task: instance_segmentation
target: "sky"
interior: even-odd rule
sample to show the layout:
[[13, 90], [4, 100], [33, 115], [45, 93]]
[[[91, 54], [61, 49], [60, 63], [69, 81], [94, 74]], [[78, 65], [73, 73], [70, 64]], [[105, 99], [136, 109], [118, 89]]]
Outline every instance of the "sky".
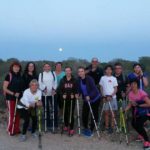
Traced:
[[[0, 58], [4, 59], [13, 58], [17, 58], [21, 60], [51, 60], [56, 61], [63, 60], [74, 57], [75, 58], [81, 58], [90, 60], [93, 57], [97, 57], [104, 62], [109, 61], [116, 58], [120, 58], [130, 60], [138, 60], [139, 57], [144, 56], [150, 56], [150, 0], [12, 0], [1, 0], [0, 9]], [[63, 48], [63, 52], [59, 52], [59, 48]]]

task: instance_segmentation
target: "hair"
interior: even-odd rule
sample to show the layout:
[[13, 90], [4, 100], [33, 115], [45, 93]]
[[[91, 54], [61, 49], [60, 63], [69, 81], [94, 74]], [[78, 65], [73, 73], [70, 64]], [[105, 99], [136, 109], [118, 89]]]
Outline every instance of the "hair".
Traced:
[[56, 62], [55, 67], [59, 64], [62, 66], [63, 65], [62, 62]]
[[79, 65], [78, 70], [81, 69], [85, 70], [85, 67], [81, 66], [80, 67]]
[[71, 72], [73, 70], [72, 67], [68, 66], [67, 67], [66, 65], [65, 70], [67, 69], [71, 69]]
[[33, 84], [37, 84], [39, 87], [39, 84], [37, 80], [35, 79], [34, 79], [30, 81], [29, 85], [31, 86]]
[[36, 75], [37, 74], [36, 70], [36, 66], [34, 62], [28, 62], [25, 68], [24, 73], [24, 74], [28, 74], [28, 68], [30, 64], [33, 64], [34, 68], [33, 75]]
[[129, 81], [130, 85], [133, 83], [136, 83], [139, 89], [140, 85], [139, 80], [135, 78], [136, 79], [133, 79]]
[[133, 70], [136, 66], [140, 66], [142, 68], [141, 64], [140, 63], [137, 63], [133, 64]]
[[113, 65], [116, 67], [117, 66], [121, 66], [122, 68], [122, 64], [118, 62], [117, 62]]
[[109, 64], [110, 65], [106, 65], [104, 69], [105, 71], [109, 68], [111, 68], [111, 70], [113, 70], [113, 66]]
[[20, 75], [22, 71], [22, 67], [19, 61], [15, 61], [13, 62], [12, 63], [10, 66], [9, 70], [12, 74], [13, 72], [13, 68], [14, 66], [18, 66], [20, 68], [19, 73]]

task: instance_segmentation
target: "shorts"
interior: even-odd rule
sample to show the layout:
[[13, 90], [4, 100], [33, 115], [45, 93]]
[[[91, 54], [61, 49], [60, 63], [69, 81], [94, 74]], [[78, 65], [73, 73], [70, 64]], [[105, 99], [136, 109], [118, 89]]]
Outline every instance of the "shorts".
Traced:
[[118, 109], [118, 105], [116, 97], [115, 99], [114, 97], [111, 101], [104, 103], [105, 104], [104, 109], [104, 111], [106, 111], [110, 110], [109, 102], [110, 102], [110, 104], [112, 108], [112, 110], [117, 111]]

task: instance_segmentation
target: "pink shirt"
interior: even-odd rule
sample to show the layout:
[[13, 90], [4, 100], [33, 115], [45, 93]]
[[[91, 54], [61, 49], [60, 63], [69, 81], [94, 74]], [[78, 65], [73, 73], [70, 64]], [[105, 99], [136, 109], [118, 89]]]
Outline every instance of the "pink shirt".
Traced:
[[138, 93], [136, 94], [131, 91], [129, 94], [129, 100], [132, 101], [140, 101], [146, 99], [144, 98], [149, 96], [148, 95], [146, 92], [142, 90], [138, 90]]

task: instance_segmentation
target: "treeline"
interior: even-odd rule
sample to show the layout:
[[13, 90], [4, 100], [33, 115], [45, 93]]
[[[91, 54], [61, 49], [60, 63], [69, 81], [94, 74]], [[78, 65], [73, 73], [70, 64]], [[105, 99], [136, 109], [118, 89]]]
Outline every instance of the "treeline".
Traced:
[[[81, 66], [85, 66], [85, 67], [89, 65], [90, 63], [89, 61], [82, 59], [70, 58], [67, 60], [62, 61], [63, 65], [63, 67], [67, 66], [71, 66], [73, 68], [74, 72], [75, 73], [78, 67]], [[18, 59], [15, 58], [11, 58], [5, 61], [1, 59], [0, 60], [0, 80], [1, 82], [4, 78], [9, 69], [10, 64], [14, 61]], [[120, 59], [115, 59], [109, 62], [108, 63], [113, 65], [114, 63], [118, 62], [122, 63], [122, 64], [124, 68], [125, 73], [127, 74], [133, 70], [132, 67], [135, 62], [133, 61], [126, 60]], [[138, 61], [141, 65], [142, 64], [144, 71], [146, 71], [149, 75], [150, 71], [150, 57], [140, 57]], [[54, 70], [55, 62], [51, 61], [44, 60], [42, 61], [34, 61], [37, 67], [37, 71], [38, 73], [42, 71], [43, 65], [46, 62], [50, 63]], [[22, 65], [24, 71], [24, 68], [28, 61], [20, 61]], [[104, 67], [107, 63], [101, 62], [101, 67]]]

